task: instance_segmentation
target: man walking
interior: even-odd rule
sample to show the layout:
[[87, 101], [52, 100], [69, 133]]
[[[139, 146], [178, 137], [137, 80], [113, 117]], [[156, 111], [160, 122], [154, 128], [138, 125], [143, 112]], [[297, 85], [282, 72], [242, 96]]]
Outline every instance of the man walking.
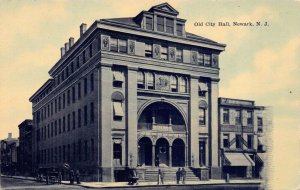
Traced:
[[158, 173], [158, 184], [157, 182], [158, 186], [160, 184], [164, 184], [164, 174], [163, 173], [159, 168]]
[[182, 184], [185, 184], [186, 174], [186, 172], [184, 168], [183, 167], [181, 171], [182, 179]]
[[178, 185], [181, 177], [181, 170], [179, 167], [178, 170], [176, 172], [176, 181]]

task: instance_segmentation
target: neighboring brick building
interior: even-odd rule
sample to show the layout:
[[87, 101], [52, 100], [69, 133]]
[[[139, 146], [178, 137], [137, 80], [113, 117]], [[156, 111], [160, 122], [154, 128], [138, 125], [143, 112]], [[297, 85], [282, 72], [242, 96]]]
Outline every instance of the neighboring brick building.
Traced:
[[18, 169], [18, 160], [19, 152], [18, 154], [19, 148], [19, 141], [17, 138], [13, 138], [12, 135], [12, 133], [8, 133], [8, 138], [1, 140], [1, 173], [3, 174], [12, 175], [16, 174], [16, 173]]
[[127, 167], [137, 167], [139, 174], [143, 175], [150, 168], [155, 165], [155, 157], [159, 158], [160, 166], [171, 167], [189, 167], [200, 172], [203, 178], [221, 178], [221, 164], [218, 140], [218, 109], [219, 55], [224, 49], [226, 45], [189, 33], [185, 31], [185, 20], [177, 17], [179, 13], [168, 4], [164, 3], [150, 8], [149, 11], [142, 11], [136, 17], [97, 20], [87, 30], [85, 24], [80, 25], [80, 37], [76, 43], [72, 37], [61, 50], [62, 57], [49, 71], [50, 79], [31, 97], [34, 127], [33, 144], [33, 159], [34, 167], [41, 167], [60, 166], [67, 161], [73, 168], [79, 169], [86, 180], [112, 181], [120, 179]]
[[219, 98], [219, 113], [220, 143], [220, 147], [222, 151], [221, 157], [223, 170], [224, 174], [229, 173], [231, 178], [252, 178], [265, 177], [264, 165], [267, 163], [266, 149], [267, 141], [267, 132], [271, 126], [271, 113], [268, 107], [256, 106], [254, 101], [225, 98]]
[[19, 171], [24, 175], [29, 175], [31, 172], [32, 174], [32, 131], [33, 127], [32, 124], [33, 124], [32, 120], [26, 119], [18, 126], [19, 128], [19, 164]]

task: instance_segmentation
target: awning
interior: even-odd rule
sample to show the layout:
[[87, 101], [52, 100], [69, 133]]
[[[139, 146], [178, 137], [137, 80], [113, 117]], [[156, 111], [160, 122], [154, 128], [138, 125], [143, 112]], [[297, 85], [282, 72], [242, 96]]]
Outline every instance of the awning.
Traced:
[[241, 153], [224, 153], [226, 160], [225, 165], [232, 166], [255, 166], [255, 164], [251, 158], [250, 159], [249, 155]]
[[123, 108], [122, 107], [122, 103], [120, 102], [113, 102], [114, 114], [116, 116], [118, 116], [123, 117], [124, 115]]
[[206, 83], [199, 83], [199, 91], [208, 91], [208, 88]]
[[118, 81], [123, 82], [124, 81], [124, 77], [122, 73], [119, 71], [114, 71], [113, 74], [113, 79], [114, 81]]

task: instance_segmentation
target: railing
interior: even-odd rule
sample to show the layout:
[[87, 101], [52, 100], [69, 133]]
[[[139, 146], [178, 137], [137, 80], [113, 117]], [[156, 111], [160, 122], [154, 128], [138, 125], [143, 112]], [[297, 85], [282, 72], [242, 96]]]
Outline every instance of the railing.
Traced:
[[161, 131], [170, 131], [168, 132], [177, 131], [185, 131], [185, 126], [183, 125], [179, 125], [165, 124], [161, 124], [145, 123], [138, 123], [138, 130], [144, 130]]

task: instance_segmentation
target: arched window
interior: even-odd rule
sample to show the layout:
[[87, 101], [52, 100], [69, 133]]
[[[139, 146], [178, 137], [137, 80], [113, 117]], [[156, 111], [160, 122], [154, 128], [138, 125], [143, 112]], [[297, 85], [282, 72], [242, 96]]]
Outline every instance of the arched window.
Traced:
[[171, 91], [173, 92], [177, 92], [178, 90], [178, 81], [176, 77], [177, 76], [171, 76]]
[[180, 89], [179, 87], [180, 92], [182, 92], [186, 93], [187, 91], [187, 82], [185, 78], [184, 77], [180, 77], [180, 82], [179, 80]]
[[143, 72], [139, 71], [138, 74], [138, 78], [137, 82], [138, 88], [145, 88], [145, 76]]
[[154, 89], [154, 74], [149, 72], [148, 74], [147, 72], [147, 83], [148, 89]]

